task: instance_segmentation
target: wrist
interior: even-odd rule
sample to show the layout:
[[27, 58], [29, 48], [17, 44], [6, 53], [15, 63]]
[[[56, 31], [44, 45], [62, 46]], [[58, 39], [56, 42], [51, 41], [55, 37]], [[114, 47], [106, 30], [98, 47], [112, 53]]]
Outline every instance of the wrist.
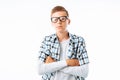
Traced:
[[69, 61], [67, 58], [66, 61], [67, 66], [70, 66]]

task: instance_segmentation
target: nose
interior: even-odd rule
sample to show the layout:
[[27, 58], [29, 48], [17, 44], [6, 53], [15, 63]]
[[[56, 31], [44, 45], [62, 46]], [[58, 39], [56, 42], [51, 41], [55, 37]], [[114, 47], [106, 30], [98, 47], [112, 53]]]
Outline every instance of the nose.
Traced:
[[58, 19], [57, 23], [62, 23], [60, 19]]

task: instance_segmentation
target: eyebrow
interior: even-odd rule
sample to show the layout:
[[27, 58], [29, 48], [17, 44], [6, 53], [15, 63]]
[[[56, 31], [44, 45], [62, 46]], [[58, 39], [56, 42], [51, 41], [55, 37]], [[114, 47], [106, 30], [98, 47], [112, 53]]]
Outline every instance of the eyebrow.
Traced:
[[[69, 17], [67, 16], [58, 16], [61, 17]], [[50, 17], [53, 18], [59, 18], [57, 17]]]

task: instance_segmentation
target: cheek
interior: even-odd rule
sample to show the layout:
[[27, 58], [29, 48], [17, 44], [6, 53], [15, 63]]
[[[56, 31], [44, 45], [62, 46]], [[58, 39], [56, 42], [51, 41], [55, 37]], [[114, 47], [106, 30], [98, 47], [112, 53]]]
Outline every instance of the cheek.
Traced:
[[69, 22], [67, 22], [63, 24], [66, 28], [68, 24], [68, 23]]
[[55, 24], [53, 23], [50, 24], [53, 26], [55, 26]]
[[56, 28], [56, 24], [52, 23], [51, 24], [53, 28]]

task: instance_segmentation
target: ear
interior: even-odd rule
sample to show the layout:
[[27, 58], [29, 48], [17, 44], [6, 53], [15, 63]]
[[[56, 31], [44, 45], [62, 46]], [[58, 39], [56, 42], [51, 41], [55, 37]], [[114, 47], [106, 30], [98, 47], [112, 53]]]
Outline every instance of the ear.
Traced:
[[71, 21], [70, 20], [69, 18], [67, 24], [68, 22], [68, 26], [69, 25]]

